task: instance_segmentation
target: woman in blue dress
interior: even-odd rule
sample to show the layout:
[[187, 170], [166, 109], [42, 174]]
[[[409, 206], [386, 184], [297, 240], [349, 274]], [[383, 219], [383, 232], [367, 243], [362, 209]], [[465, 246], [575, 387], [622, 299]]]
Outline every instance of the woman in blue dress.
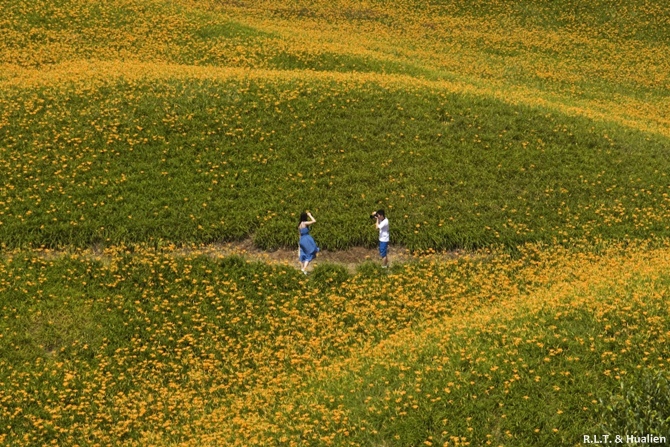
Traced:
[[315, 258], [317, 253], [320, 250], [312, 236], [309, 233], [309, 226], [317, 222], [309, 212], [303, 212], [300, 216], [300, 222], [298, 227], [300, 236], [299, 245], [299, 260], [301, 264], [301, 269], [304, 274], [307, 274], [307, 268], [310, 262]]

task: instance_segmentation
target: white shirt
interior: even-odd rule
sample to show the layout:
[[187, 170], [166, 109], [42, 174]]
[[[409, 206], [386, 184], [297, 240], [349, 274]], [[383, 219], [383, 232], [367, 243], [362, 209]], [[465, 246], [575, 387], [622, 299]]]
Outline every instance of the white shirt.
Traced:
[[390, 238], [389, 233], [389, 223], [387, 218], [385, 218], [378, 224], [379, 234], [379, 241], [382, 242], [389, 242]]

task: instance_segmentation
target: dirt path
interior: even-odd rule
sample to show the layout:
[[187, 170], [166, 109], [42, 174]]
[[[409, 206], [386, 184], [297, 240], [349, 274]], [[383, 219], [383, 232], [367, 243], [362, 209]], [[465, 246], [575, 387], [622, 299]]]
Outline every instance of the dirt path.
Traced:
[[[233, 255], [239, 255], [253, 261], [291, 265], [299, 269], [298, 254], [298, 249], [280, 249], [272, 251], [261, 250], [252, 243], [251, 238], [241, 242], [211, 244], [200, 247], [174, 250], [176, 254], [183, 255], [198, 253], [216, 258]], [[314, 261], [310, 265], [310, 269], [324, 263], [339, 264], [345, 266], [350, 273], [354, 273], [357, 266], [366, 261], [374, 261], [379, 262], [379, 254], [376, 248], [353, 247], [348, 249], [336, 251], [322, 250]], [[391, 246], [389, 250], [389, 263], [405, 262], [417, 258], [404, 248]]]
[[[297, 249], [280, 249], [272, 251], [265, 251], [255, 246], [250, 238], [241, 242], [218, 243], [181, 248], [167, 247], [161, 252], [166, 255], [181, 256], [202, 255], [214, 258], [220, 258], [233, 255], [239, 255], [251, 261], [288, 265], [296, 268], [300, 268]], [[332, 263], [345, 266], [350, 273], [355, 273], [357, 266], [367, 261], [380, 262], [377, 248], [352, 247], [348, 249], [336, 251], [323, 250], [310, 265], [310, 270], [320, 264], [327, 263]], [[48, 259], [54, 259], [72, 253], [88, 258], [108, 263], [112, 254], [118, 247], [112, 247], [105, 249], [101, 247], [93, 247], [88, 249], [56, 250], [28, 250]], [[389, 246], [389, 260], [390, 264], [407, 262], [421, 257], [412, 253], [404, 247], [396, 246]], [[464, 254], [461, 251], [452, 251], [437, 255], [452, 259]], [[11, 252], [0, 255], [1, 256], [9, 254]]]

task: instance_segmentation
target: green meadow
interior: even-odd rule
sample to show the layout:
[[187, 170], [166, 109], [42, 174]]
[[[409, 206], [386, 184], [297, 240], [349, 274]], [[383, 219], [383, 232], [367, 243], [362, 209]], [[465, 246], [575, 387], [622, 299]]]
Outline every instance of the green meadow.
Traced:
[[385, 275], [376, 264], [362, 264], [354, 276], [338, 265], [320, 264], [307, 279], [294, 267], [249, 262], [240, 257], [177, 256], [149, 249], [109, 251], [95, 260], [80, 252], [49, 259], [48, 253], [15, 252], [0, 263], [0, 355], [0, 419], [7, 445], [428, 445], [580, 445], [584, 435], [621, 434], [666, 434], [668, 391], [668, 245], [654, 248], [648, 245], [610, 247], [596, 255], [570, 249], [526, 246], [514, 257], [501, 251], [482, 251], [470, 257], [447, 260], [434, 257], [396, 266]]
[[[670, 437], [669, 335], [670, 183], [670, 8], [651, 0], [396, 1], [306, 0], [6, 0], [0, 6], [0, 444], [14, 446], [535, 446], [580, 446], [620, 436], [657, 436], [660, 446]], [[296, 246], [298, 215], [308, 209], [318, 219], [311, 232], [335, 262], [316, 261], [307, 277], [282, 255]], [[383, 207], [391, 222], [391, 267], [386, 271], [374, 260], [337, 262], [378, 244], [368, 213]], [[400, 247], [411, 251], [399, 262]]]
[[321, 223], [314, 229], [321, 245], [329, 250], [376, 243], [367, 216], [372, 209], [385, 208], [392, 222], [394, 242], [412, 249], [474, 248], [494, 244], [513, 246], [527, 242], [561, 242], [577, 238], [618, 239], [668, 235], [668, 139], [525, 106], [513, 107], [496, 100], [446, 93], [427, 88], [383, 87], [375, 83], [240, 79], [155, 82], [107, 82], [91, 89], [54, 87], [5, 92], [2, 173], [2, 243], [8, 247], [81, 247], [158, 241], [204, 243], [252, 238], [264, 250], [294, 245], [298, 213], [309, 208]]

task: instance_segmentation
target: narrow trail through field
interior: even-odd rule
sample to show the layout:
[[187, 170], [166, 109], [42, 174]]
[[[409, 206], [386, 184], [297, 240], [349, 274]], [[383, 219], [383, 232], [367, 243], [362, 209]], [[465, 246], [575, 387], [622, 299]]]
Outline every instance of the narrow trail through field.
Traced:
[[[301, 267], [298, 261], [298, 249], [289, 249], [283, 248], [271, 251], [261, 249], [254, 245], [250, 238], [243, 241], [207, 244], [197, 246], [177, 247], [172, 245], [160, 248], [155, 252], [160, 255], [181, 257], [196, 256], [206, 256], [214, 259], [238, 255], [249, 261], [293, 266], [297, 269]], [[335, 264], [344, 266], [351, 274], [355, 273], [358, 266], [365, 262], [380, 262], [378, 248], [352, 247], [347, 249], [334, 251], [322, 250], [317, 257], [310, 265], [309, 271], [321, 264]], [[130, 247], [116, 246], [104, 248], [97, 246], [86, 249], [44, 249], [7, 251], [0, 254], [3, 257], [10, 256], [15, 253], [33, 253], [46, 259], [55, 259], [72, 254], [85, 258], [107, 263], [115, 253], [135, 251]], [[412, 253], [406, 248], [399, 246], [389, 246], [389, 261], [390, 265], [421, 259], [427, 255]], [[441, 257], [445, 259], [451, 259], [464, 255], [466, 251], [454, 251], [431, 253], [431, 257]]]
[[[179, 255], [201, 254], [215, 258], [233, 255], [240, 255], [248, 260], [269, 263], [285, 264], [299, 268], [298, 255], [298, 248], [292, 249], [283, 248], [272, 251], [265, 251], [255, 246], [250, 238], [244, 241], [219, 244], [211, 244], [195, 248], [176, 249], [172, 252]], [[355, 273], [357, 266], [368, 261], [379, 261], [379, 254], [377, 248], [352, 247], [347, 249], [335, 251], [322, 250], [310, 265], [310, 270], [320, 264], [326, 263], [344, 265], [350, 273]], [[391, 263], [406, 262], [419, 257], [413, 254], [404, 247], [392, 246], [389, 251], [389, 259]], [[455, 252], [447, 256], [456, 256]]]

